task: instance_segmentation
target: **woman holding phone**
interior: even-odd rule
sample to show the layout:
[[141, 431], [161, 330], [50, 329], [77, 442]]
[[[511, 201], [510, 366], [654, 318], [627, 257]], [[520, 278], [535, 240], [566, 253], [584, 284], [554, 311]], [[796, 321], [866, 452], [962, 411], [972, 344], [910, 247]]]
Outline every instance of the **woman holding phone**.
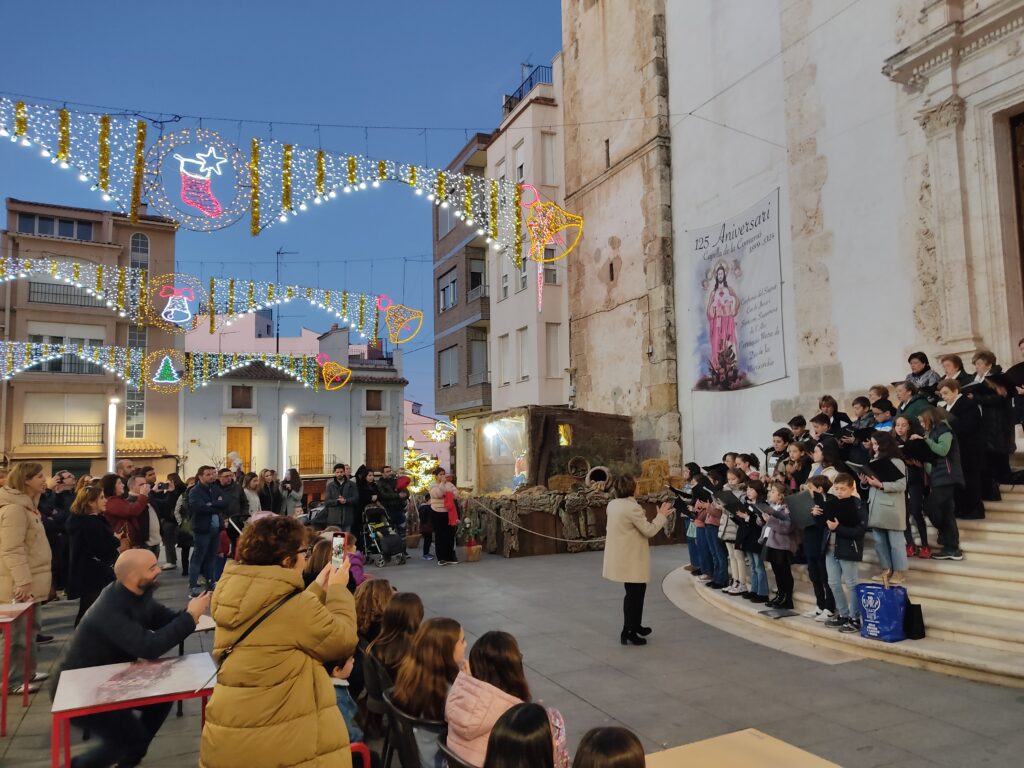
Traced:
[[623, 626], [620, 636], [621, 644], [646, 645], [645, 637], [652, 632], [651, 628], [642, 626], [643, 607], [647, 584], [650, 579], [650, 560], [648, 540], [657, 534], [665, 525], [667, 517], [675, 509], [669, 501], [661, 504], [653, 521], [648, 521], [643, 509], [634, 499], [636, 483], [631, 475], [621, 475], [613, 477], [612, 486], [613, 498], [607, 506], [607, 529], [603, 565], [603, 577], [608, 580], [623, 583], [625, 588], [623, 607]]

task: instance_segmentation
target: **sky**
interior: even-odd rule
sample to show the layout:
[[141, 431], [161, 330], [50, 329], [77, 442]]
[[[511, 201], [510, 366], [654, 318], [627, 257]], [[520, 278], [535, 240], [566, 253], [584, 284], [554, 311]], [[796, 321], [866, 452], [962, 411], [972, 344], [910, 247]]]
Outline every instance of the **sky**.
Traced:
[[[204, 116], [202, 125], [245, 147], [252, 135], [316, 147], [319, 137], [314, 127], [283, 125], [288, 122], [366, 126], [319, 129], [323, 149], [444, 168], [474, 131], [491, 132], [500, 121], [502, 96], [519, 87], [523, 63], [546, 66], [561, 46], [560, 0], [433, 0], [378, 0], [374, 3], [328, 0], [145, 3], [108, 0], [85, 7], [79, 0], [50, 0], [45, 5], [3, 2], [5, 37], [0, 92], [30, 101], [70, 102], [158, 113]], [[387, 183], [378, 189], [336, 199], [251, 238], [246, 218], [229, 229], [207, 234], [179, 230], [176, 246], [177, 269], [207, 279], [215, 276], [274, 280], [277, 249], [294, 253], [282, 258], [282, 282], [381, 294], [425, 311], [423, 331], [404, 347], [408, 398], [424, 404], [423, 413], [435, 413], [430, 206], [400, 185]], [[0, 146], [0, 196], [90, 208], [110, 207], [72, 174], [60, 172], [32, 151], [4, 142]], [[282, 309], [282, 333], [297, 333], [301, 326], [324, 331], [333, 320], [324, 313], [292, 303]], [[175, 127], [198, 127], [196, 119], [184, 119]]]

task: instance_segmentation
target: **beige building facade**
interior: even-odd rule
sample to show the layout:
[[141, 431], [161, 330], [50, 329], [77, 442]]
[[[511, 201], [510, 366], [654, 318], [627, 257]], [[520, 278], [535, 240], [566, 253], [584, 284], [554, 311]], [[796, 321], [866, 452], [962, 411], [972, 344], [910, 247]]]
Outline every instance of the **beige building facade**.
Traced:
[[[136, 466], [153, 465], [161, 475], [177, 469], [178, 397], [133, 389], [111, 373], [69, 355], [21, 373], [0, 385], [0, 435], [5, 462], [40, 461], [47, 473], [64, 469], [80, 474], [102, 474], [107, 468], [107, 416], [110, 399], [117, 398], [116, 455], [132, 459]], [[81, 261], [112, 268], [134, 266], [147, 269], [151, 275], [174, 272], [176, 225], [159, 217], [141, 215], [135, 224], [124, 216], [106, 211], [65, 207], [8, 199], [7, 226], [0, 243], [5, 257]], [[47, 278], [34, 276], [4, 283], [0, 291], [4, 341], [130, 346], [153, 349], [175, 347], [176, 337], [158, 328], [133, 325], [80, 288]]]

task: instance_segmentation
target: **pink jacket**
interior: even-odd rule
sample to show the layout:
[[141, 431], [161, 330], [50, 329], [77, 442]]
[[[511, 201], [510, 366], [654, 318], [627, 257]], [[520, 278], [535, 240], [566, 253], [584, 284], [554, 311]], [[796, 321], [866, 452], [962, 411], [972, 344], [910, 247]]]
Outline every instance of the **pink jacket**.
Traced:
[[[461, 671], [450, 689], [446, 702], [445, 719], [448, 723], [447, 746], [460, 758], [471, 765], [480, 766], [484, 764], [489, 736], [497, 720], [509, 709], [523, 701], [485, 682], [478, 680]], [[564, 723], [559, 712], [549, 708], [548, 713], [555, 742], [555, 768], [568, 768], [569, 764]]]

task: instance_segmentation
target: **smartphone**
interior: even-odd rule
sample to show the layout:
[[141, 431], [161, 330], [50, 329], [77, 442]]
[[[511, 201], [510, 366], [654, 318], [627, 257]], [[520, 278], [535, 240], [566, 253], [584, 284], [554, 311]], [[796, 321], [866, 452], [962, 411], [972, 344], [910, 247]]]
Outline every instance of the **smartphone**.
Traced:
[[342, 566], [345, 555], [346, 535], [342, 534], [335, 534], [332, 540], [332, 565], [337, 568]]

